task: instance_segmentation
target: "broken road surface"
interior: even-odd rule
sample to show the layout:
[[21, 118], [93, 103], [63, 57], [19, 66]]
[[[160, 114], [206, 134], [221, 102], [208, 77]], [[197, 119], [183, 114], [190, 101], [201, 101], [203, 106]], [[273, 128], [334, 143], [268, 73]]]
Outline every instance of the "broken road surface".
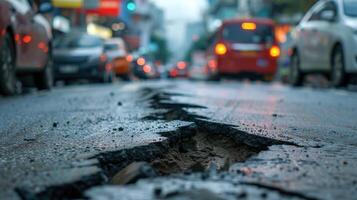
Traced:
[[224, 82], [218, 84], [178, 81], [174, 82], [150, 82], [102, 86], [92, 85], [61, 88], [49, 93], [39, 93], [18, 97], [0, 99], [0, 199], [76, 199], [80, 198], [99, 199], [306, 199], [354, 199], [357, 188], [357, 93], [340, 90], [295, 89], [276, 84], [271, 85]]

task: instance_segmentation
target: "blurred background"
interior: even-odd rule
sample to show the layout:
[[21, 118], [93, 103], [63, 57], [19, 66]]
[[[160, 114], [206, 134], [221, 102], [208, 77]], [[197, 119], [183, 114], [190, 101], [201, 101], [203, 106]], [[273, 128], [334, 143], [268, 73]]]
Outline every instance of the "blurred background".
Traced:
[[[240, 17], [252, 17], [269, 18], [274, 19], [277, 24], [275, 32], [280, 43], [285, 43], [288, 39], [288, 34], [293, 26], [297, 24], [304, 14], [316, 1], [312, 0], [297, 1], [285, 0], [184, 0], [89, 0], [82, 1], [54, 0], [47, 3], [52, 3], [54, 10], [47, 16], [52, 22], [56, 37], [82, 27], [86, 27], [88, 34], [96, 35], [105, 39], [114, 38], [122, 38], [124, 41], [129, 52], [136, 56], [147, 56], [152, 64], [157, 64], [161, 73], [171, 69], [178, 61], [184, 61], [188, 63], [199, 62], [207, 48], [207, 41], [209, 36], [221, 25], [224, 20]], [[282, 69], [280, 73], [283, 77], [287, 75], [286, 69]]]
[[[294, 1], [290, 0], [43, 0], [39, 1], [25, 0], [4, 1], [11, 2], [16, 9], [30, 10], [37, 18], [45, 16], [51, 28], [46, 27], [47, 32], [53, 33], [48, 38], [49, 53], [45, 53], [52, 61], [48, 65], [48, 58], [43, 59], [42, 66], [51, 65], [51, 68], [47, 74], [54, 74], [49, 78], [35, 74], [27, 73], [23, 64], [32, 59], [40, 59], [39, 57], [26, 55], [22, 58], [16, 58], [18, 63], [15, 67], [16, 82], [11, 89], [2, 86], [4, 93], [13, 93], [14, 89], [31, 81], [28, 75], [35, 78], [36, 85], [39, 89], [50, 88], [50, 85], [43, 82], [51, 82], [68, 84], [82, 79], [97, 82], [130, 81], [165, 78], [185, 78], [199, 80], [221, 80], [219, 76], [231, 73], [229, 69], [221, 71], [221, 65], [229, 66], [234, 61], [228, 61], [223, 58], [224, 54], [231, 57], [243, 58], [239, 65], [251, 62], [248, 58], [255, 57], [254, 64], [261, 68], [273, 66], [274, 70], [266, 71], [262, 74], [265, 81], [280, 81], [284, 83], [289, 82], [289, 71], [294, 42], [293, 31], [306, 13], [316, 2], [315, 0]], [[246, 21], [236, 21], [247, 36], [238, 36], [225, 40], [224, 36], [220, 37], [220, 30], [223, 34], [228, 34], [229, 30], [222, 29], [225, 23], [230, 24], [235, 19], [245, 19]], [[255, 49], [257, 44], [266, 46], [269, 59]], [[316, 81], [328, 85], [327, 80], [315, 77]], [[2, 77], [2, 85], [6, 85], [11, 78]], [[233, 55], [230, 51], [235, 49], [241, 53]], [[17, 48], [9, 45], [5, 49]], [[39, 44], [41, 48], [47, 45]], [[221, 43], [221, 46], [213, 46]], [[23, 38], [28, 40], [32, 38]]]

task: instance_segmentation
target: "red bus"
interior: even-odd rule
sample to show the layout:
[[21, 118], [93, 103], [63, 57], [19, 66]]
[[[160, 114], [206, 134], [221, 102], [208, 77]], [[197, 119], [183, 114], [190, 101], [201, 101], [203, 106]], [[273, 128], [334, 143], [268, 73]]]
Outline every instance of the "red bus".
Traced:
[[216, 64], [212, 65], [217, 68], [211, 76], [218, 77], [225, 75], [252, 75], [257, 76], [269, 81], [273, 79], [277, 70], [277, 62], [280, 55], [280, 49], [277, 42], [274, 31], [275, 26], [273, 21], [269, 19], [231, 19], [223, 22], [222, 26], [219, 28], [214, 36], [214, 40], [212, 48], [210, 48], [210, 52], [214, 54]]

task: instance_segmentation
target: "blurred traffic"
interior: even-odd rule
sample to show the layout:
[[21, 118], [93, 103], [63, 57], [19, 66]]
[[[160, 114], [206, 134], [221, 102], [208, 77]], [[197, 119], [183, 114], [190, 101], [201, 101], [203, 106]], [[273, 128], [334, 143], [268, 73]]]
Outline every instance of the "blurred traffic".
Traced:
[[[310, 75], [319, 74], [326, 78], [329, 86], [339, 87], [348, 85], [357, 73], [357, 0], [311, 0], [301, 1], [251, 0], [204, 0], [195, 20], [181, 19], [179, 12], [174, 15], [173, 10], [167, 11], [167, 6], [176, 4], [155, 0], [71, 0], [46, 0], [42, 1], [30, 0], [0, 0], [1, 15], [0, 20], [0, 92], [5, 95], [17, 94], [24, 87], [35, 87], [41, 90], [49, 90], [60, 81], [67, 84], [82, 80], [98, 83], [110, 83], [120, 81], [154, 80], [161, 79], [185, 79], [209, 81], [217, 81], [227, 78], [240, 78], [267, 81], [278, 81], [300, 87]], [[182, 3], [191, 7], [190, 0]]]

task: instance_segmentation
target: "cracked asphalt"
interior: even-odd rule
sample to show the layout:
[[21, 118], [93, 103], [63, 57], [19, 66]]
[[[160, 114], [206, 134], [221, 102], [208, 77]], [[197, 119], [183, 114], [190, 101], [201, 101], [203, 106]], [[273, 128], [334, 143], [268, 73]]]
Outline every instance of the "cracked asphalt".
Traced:
[[[99, 199], [356, 199], [357, 184], [357, 93], [345, 90], [300, 88], [292, 88], [277, 84], [229, 82], [213, 83], [178, 81], [168, 82], [164, 81], [154, 82], [106, 85], [87, 85], [58, 88], [51, 92], [35, 93], [9, 98], [0, 98], [0, 199], [76, 199], [80, 198]], [[227, 169], [202, 170], [198, 172], [189, 171], [140, 180], [132, 185], [115, 186], [110, 184], [110, 178], [117, 172], [134, 161], [151, 161], [165, 153], [176, 143], [200, 132], [228, 137], [244, 148], [253, 149], [254, 153], [243, 161], [231, 163]]]

